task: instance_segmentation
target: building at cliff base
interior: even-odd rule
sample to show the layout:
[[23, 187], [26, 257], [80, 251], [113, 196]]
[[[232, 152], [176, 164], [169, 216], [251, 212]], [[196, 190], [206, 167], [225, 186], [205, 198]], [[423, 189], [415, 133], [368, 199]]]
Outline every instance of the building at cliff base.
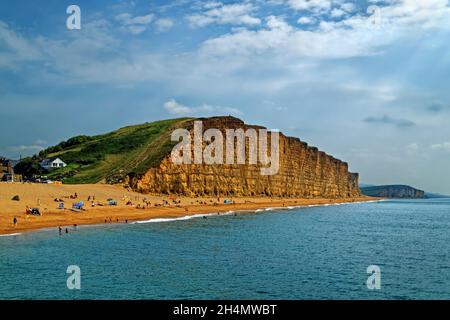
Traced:
[[22, 176], [20, 175], [15, 174], [13, 161], [7, 159], [3, 157], [0, 157], [0, 181], [7, 182], [22, 182]]

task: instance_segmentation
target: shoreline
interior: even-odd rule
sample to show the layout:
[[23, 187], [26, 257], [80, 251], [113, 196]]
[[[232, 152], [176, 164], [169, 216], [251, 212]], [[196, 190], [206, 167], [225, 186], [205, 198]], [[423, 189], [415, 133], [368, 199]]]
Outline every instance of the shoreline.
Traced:
[[[334, 199], [318, 198], [314, 199], [296, 198], [270, 198], [246, 197], [240, 198], [182, 197], [155, 195], [144, 195], [128, 191], [119, 186], [99, 185], [57, 185], [0, 184], [0, 206], [4, 209], [0, 211], [0, 236], [4, 237], [46, 229], [55, 228], [58, 233], [58, 227], [69, 228], [76, 226], [122, 224], [161, 222], [175, 220], [188, 220], [196, 216], [224, 214], [228, 212], [244, 214], [254, 214], [263, 211], [293, 209], [297, 207], [320, 206], [376, 201], [383, 200], [379, 198], [364, 197]], [[112, 207], [106, 206], [93, 208], [86, 206], [87, 211], [77, 212], [56, 209], [58, 203], [54, 202], [55, 194], [70, 194], [77, 191], [79, 196], [78, 200], [67, 200], [67, 208], [73, 202], [86, 200], [89, 194], [96, 194], [98, 200], [105, 201], [109, 197], [117, 199], [118, 205]], [[43, 216], [31, 216], [25, 214], [25, 205], [29, 205], [36, 201], [37, 196]], [[13, 193], [24, 199], [17, 203], [7, 200]], [[145, 208], [136, 208], [144, 199], [152, 205]], [[124, 204], [131, 199], [136, 203], [132, 206]], [[224, 199], [232, 199], [232, 204], [224, 204]], [[14, 216], [18, 221], [16, 228], [12, 223]], [[10, 191], [8, 195], [4, 196], [6, 190]], [[121, 199], [117, 198], [122, 195]]]

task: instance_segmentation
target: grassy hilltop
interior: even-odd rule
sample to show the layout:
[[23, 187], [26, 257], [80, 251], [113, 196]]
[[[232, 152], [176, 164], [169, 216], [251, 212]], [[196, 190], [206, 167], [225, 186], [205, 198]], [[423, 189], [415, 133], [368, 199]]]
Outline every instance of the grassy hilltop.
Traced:
[[[110, 133], [96, 136], [77, 136], [47, 149], [32, 157], [25, 159], [16, 166], [16, 171], [25, 175], [38, 174], [45, 174], [49, 179], [62, 180], [66, 183], [76, 184], [106, 182], [111, 183], [119, 182], [127, 175], [133, 176], [145, 173], [147, 169], [161, 161], [170, 151], [176, 143], [170, 140], [171, 132], [176, 128], [181, 127], [191, 119], [186, 118], [159, 121], [133, 126], [129, 126]], [[59, 157], [69, 166], [49, 172], [42, 172], [39, 165], [42, 160], [50, 157]]]

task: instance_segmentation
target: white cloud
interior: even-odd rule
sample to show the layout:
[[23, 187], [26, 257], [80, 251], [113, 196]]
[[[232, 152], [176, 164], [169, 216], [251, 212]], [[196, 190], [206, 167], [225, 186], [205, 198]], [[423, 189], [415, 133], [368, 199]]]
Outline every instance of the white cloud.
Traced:
[[316, 21], [313, 17], [303, 16], [304, 17], [300, 17], [297, 21], [297, 23], [303, 25], [312, 24]]
[[420, 149], [419, 145], [416, 143], [412, 143], [410, 144], [409, 144], [405, 146], [405, 150], [407, 153], [411, 155], [412, 154], [416, 154]]
[[433, 150], [444, 151], [450, 152], [450, 142], [444, 142], [442, 143], [430, 145]]
[[42, 56], [38, 48], [35, 47], [33, 43], [32, 43], [22, 36], [11, 29], [8, 24], [0, 21], [0, 67], [11, 68], [16, 67], [16, 64], [22, 61], [29, 61], [38, 60], [42, 58]]
[[345, 15], [347, 13], [344, 10], [336, 8], [334, 8], [331, 12], [330, 16], [334, 18], [339, 18]]
[[178, 115], [183, 114], [188, 114], [193, 112], [193, 108], [180, 104], [175, 100], [173, 99], [170, 100], [164, 103], [164, 107], [169, 113]]
[[238, 115], [242, 113], [238, 109], [218, 106], [214, 106], [206, 104], [197, 107], [193, 107], [187, 106], [177, 102], [175, 99], [171, 99], [164, 103], [165, 110], [174, 115], [186, 115], [201, 114], [210, 113], [208, 114], [214, 113], [223, 115], [224, 114], [231, 114]]
[[317, 12], [329, 11], [331, 8], [332, 0], [287, 0], [288, 5], [292, 8], [296, 10], [305, 10]]
[[133, 16], [128, 13], [123, 13], [116, 16], [115, 19], [122, 25], [121, 30], [129, 32], [133, 34], [139, 34], [147, 30], [149, 24], [153, 22], [155, 18], [155, 15], [151, 13], [143, 16]]
[[211, 7], [211, 1], [206, 8], [209, 9], [204, 12], [187, 16], [189, 22], [192, 27], [203, 27], [214, 23], [219, 24], [246, 25], [258, 25], [261, 23], [260, 19], [252, 16], [251, 15], [254, 10], [253, 4], [248, 3], [224, 5], [220, 3], [213, 2], [215, 6]]
[[10, 150], [14, 152], [21, 152], [26, 153], [30, 152], [34, 153], [45, 149], [45, 145], [48, 143], [46, 141], [38, 140], [39, 141], [35, 141], [33, 144], [29, 145], [23, 145], [13, 146], [9, 147]]
[[170, 30], [174, 25], [175, 23], [172, 19], [168, 18], [160, 18], [155, 22], [156, 28], [158, 32], [166, 32]]
[[210, 9], [218, 7], [221, 7], [223, 4], [220, 2], [214, 1], [211, 1], [207, 2], [202, 6], [206, 9]]
[[344, 3], [340, 5], [340, 8], [346, 12], [352, 12], [356, 10], [356, 7], [354, 3], [353, 3], [347, 2], [349, 3]]
[[130, 25], [145, 25], [149, 24], [154, 20], [155, 16], [154, 14], [150, 14], [143, 16], [137, 16], [133, 17], [131, 14], [127, 13], [123, 13], [116, 16], [116, 20], [120, 22], [125, 26]]

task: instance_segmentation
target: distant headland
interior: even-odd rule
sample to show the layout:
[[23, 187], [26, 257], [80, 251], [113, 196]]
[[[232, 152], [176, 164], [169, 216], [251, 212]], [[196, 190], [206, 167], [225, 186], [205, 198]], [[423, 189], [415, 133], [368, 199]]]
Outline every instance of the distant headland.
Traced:
[[449, 198], [449, 196], [437, 193], [427, 192], [413, 187], [408, 185], [380, 185], [360, 184], [360, 189], [362, 193], [367, 196], [376, 197], [398, 199], [424, 199], [445, 198]]
[[360, 188], [362, 193], [368, 196], [386, 198], [395, 198], [416, 199], [422, 199], [426, 198], [425, 191], [417, 189], [413, 187], [406, 185], [382, 185], [378, 186], [365, 186]]

